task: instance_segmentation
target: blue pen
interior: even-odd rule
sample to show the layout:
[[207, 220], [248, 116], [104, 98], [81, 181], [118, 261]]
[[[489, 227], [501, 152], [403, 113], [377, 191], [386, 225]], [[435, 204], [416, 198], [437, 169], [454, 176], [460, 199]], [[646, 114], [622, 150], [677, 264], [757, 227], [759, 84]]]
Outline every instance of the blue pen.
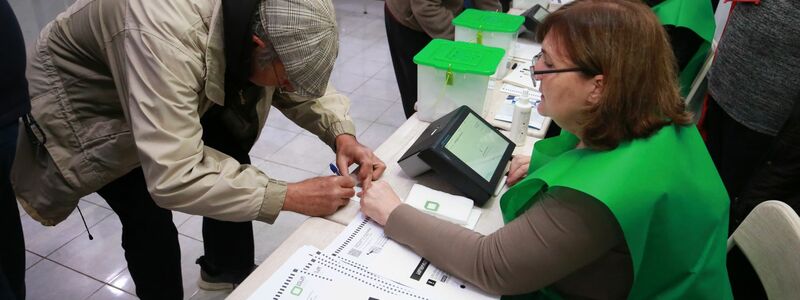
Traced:
[[337, 167], [337, 166], [332, 163], [329, 163], [329, 167], [332, 172], [336, 175], [338, 176], [342, 176], [342, 175]]

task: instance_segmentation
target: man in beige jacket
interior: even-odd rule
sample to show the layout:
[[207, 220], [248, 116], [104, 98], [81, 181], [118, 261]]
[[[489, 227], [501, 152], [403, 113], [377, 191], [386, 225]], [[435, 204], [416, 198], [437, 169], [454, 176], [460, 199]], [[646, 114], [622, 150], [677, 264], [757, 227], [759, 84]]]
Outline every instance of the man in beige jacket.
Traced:
[[118, 215], [123, 226], [122, 243], [139, 298], [182, 299], [180, 256], [177, 232], [171, 220], [171, 210], [205, 216], [203, 228], [205, 253], [198, 261], [202, 268], [200, 286], [207, 289], [230, 288], [242, 280], [253, 269], [253, 241], [251, 219], [272, 223], [282, 209], [314, 216], [331, 215], [354, 194], [354, 181], [347, 176], [318, 177], [291, 184], [270, 178], [249, 163], [248, 151], [260, 133], [272, 105], [298, 124], [317, 135], [336, 151], [337, 165], [344, 170], [353, 162], [361, 165], [359, 176], [365, 187], [386, 168], [371, 151], [355, 141], [353, 121], [348, 117], [349, 100], [327, 85], [339, 46], [333, 6], [330, 0], [187, 0], [165, 1], [131, 0], [79, 0], [44, 28], [30, 56], [28, 71], [32, 111], [23, 121], [12, 178], [17, 198], [30, 216], [47, 225], [54, 225], [66, 218], [84, 195], [97, 191]]

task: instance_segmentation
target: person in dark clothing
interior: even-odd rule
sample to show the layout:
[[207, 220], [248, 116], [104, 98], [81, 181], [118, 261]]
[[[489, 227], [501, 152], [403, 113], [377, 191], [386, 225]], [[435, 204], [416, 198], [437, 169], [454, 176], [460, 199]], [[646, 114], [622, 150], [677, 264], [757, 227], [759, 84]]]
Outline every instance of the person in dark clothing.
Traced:
[[[792, 0], [763, 1], [758, 5], [751, 3], [734, 3], [720, 41], [715, 60], [708, 74], [709, 97], [700, 124], [705, 133], [707, 147], [730, 197], [731, 206], [729, 232], [733, 232], [756, 205], [767, 200], [780, 200], [791, 206], [795, 211], [800, 212], [800, 120], [800, 86], [795, 79], [800, 71], [800, 53], [795, 49], [800, 42], [799, 15], [794, 12], [800, 9], [800, 3]], [[766, 299], [766, 295], [756, 274], [742, 253], [737, 248], [728, 255], [728, 268], [735, 298], [744, 299]]]
[[0, 234], [3, 238], [3, 245], [0, 249], [0, 299], [25, 299], [25, 249], [19, 211], [16, 203], [9, 176], [11, 165], [15, 156], [19, 119], [30, 111], [30, 105], [25, 74], [26, 61], [24, 40], [16, 17], [7, 0], [0, 0], [0, 39], [5, 44], [0, 49], [0, 140]]

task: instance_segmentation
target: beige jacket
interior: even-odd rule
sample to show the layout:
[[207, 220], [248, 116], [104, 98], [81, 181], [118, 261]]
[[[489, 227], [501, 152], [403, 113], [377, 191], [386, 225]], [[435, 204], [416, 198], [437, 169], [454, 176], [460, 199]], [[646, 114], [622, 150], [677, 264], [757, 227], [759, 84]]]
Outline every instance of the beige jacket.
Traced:
[[[452, 19], [464, 10], [463, 4], [464, 0], [386, 0], [386, 6], [394, 18], [403, 25], [414, 30], [424, 32], [433, 38], [438, 38], [454, 40], [455, 29], [452, 23]], [[475, 8], [483, 10], [494, 11], [500, 11], [501, 7], [499, 0], [473, 0]]]
[[[12, 180], [19, 201], [31, 216], [46, 225], [54, 225], [66, 218], [80, 199], [139, 166], [143, 169], [150, 194], [159, 207], [231, 221], [261, 220], [272, 223], [282, 208], [287, 184], [270, 178], [254, 166], [240, 164], [232, 158], [203, 144], [200, 118], [213, 104], [224, 105], [224, 62], [222, 12], [219, 0], [175, 1], [138, 0], [79, 0], [44, 28], [31, 54], [27, 75], [30, 85], [32, 114], [41, 128], [28, 131], [22, 126], [17, 155], [12, 172]], [[355, 134], [354, 125], [348, 115], [349, 100], [328, 86], [326, 95], [318, 99], [298, 99], [277, 93], [274, 88], [265, 88], [257, 107], [261, 129], [272, 105], [332, 146], [338, 134]]]

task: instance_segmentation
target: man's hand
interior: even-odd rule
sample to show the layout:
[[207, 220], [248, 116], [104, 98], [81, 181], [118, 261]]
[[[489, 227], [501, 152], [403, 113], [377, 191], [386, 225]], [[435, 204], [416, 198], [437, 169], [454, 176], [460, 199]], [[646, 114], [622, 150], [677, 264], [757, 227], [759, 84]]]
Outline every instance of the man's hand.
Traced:
[[361, 211], [381, 225], [385, 225], [390, 215], [401, 203], [401, 201], [389, 184], [384, 181], [376, 181], [369, 190], [364, 190], [358, 195], [361, 199]]
[[508, 173], [507, 182], [507, 186], [512, 186], [521, 180], [527, 175], [531, 158], [530, 156], [520, 155], [514, 155], [512, 159], [510, 168]]
[[368, 189], [373, 179], [378, 179], [386, 169], [386, 165], [378, 158], [374, 155], [373, 151], [357, 142], [354, 136], [347, 134], [342, 134], [336, 137], [336, 163], [342, 175], [348, 175], [348, 168], [351, 164], [356, 163], [360, 166], [358, 173], [358, 177], [361, 182], [364, 189]]
[[338, 208], [347, 204], [355, 193], [354, 187], [356, 183], [348, 176], [327, 176], [311, 178], [297, 183], [292, 183], [288, 184], [283, 210], [295, 212], [310, 216], [326, 216], [335, 212]]

